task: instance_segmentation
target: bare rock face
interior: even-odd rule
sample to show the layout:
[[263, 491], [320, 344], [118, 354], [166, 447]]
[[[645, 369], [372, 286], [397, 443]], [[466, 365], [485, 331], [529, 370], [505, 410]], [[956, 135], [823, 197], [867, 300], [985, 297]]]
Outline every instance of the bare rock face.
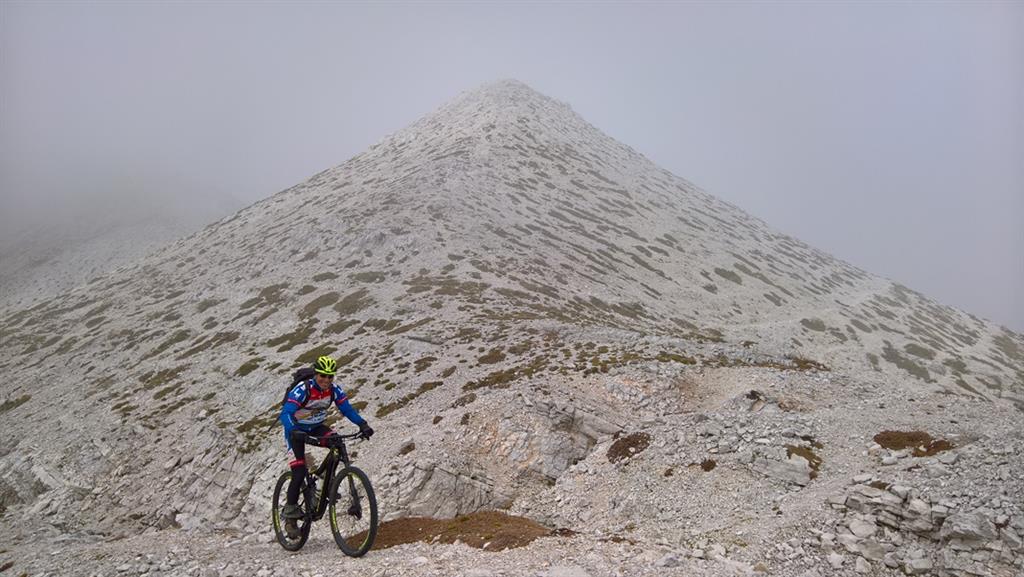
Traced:
[[767, 476], [787, 482], [802, 486], [807, 485], [810, 481], [810, 477], [811, 469], [807, 460], [799, 455], [790, 455], [785, 461], [773, 460], [762, 458], [755, 461], [753, 465], [753, 469]]
[[998, 536], [998, 532], [994, 524], [982, 514], [977, 512], [954, 514], [947, 518], [943, 524], [940, 534], [941, 539], [946, 540], [958, 539], [964, 541], [988, 541], [994, 539]]
[[[855, 476], [854, 483], [843, 497], [829, 499], [832, 509], [845, 513], [847, 520], [843, 528], [848, 532], [837, 540], [849, 551], [871, 562], [881, 561], [889, 567], [898, 568], [911, 575], [930, 574], [945, 576], [995, 575], [1012, 574], [1024, 560], [1019, 557], [1020, 541], [1010, 525], [1010, 520], [1020, 505], [1004, 503], [1002, 496], [1008, 487], [1001, 488], [988, 507], [964, 506], [950, 500], [931, 497], [913, 486], [884, 483], [870, 474]], [[913, 472], [921, 471], [920, 482], [931, 480], [926, 470], [914, 467]], [[972, 488], [972, 502], [979, 502], [977, 488]], [[822, 542], [826, 549], [832, 547], [831, 543]], [[971, 486], [972, 482], [965, 479], [966, 485]]]
[[512, 503], [509, 497], [498, 492], [492, 481], [479, 474], [469, 474], [452, 471], [435, 464], [418, 462], [383, 478], [381, 494], [388, 496], [382, 501], [388, 505], [386, 518], [405, 516], [448, 518], [485, 509], [505, 509]]

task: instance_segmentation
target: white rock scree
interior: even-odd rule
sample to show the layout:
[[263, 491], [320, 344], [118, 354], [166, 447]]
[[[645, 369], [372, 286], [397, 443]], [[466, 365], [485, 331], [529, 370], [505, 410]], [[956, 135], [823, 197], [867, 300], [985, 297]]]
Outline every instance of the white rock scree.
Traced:
[[[845, 263], [779, 232], [656, 166], [586, 123], [571, 108], [510, 80], [468, 92], [353, 158], [116, 270], [27, 306], [2, 304], [0, 435], [0, 568], [12, 575], [314, 576], [356, 570], [365, 575], [585, 576], [644, 575], [861, 575], [1014, 576], [1024, 574], [1024, 413], [1024, 338]], [[416, 542], [373, 551], [357, 561], [340, 555], [327, 527], [317, 527], [299, 554], [288, 554], [273, 542], [268, 508], [274, 481], [286, 465], [277, 413], [288, 372], [324, 353], [339, 359], [339, 382], [378, 433], [356, 449], [355, 461], [373, 479], [384, 521], [420, 516], [443, 518], [496, 509], [564, 531], [503, 552], [454, 544]], [[874, 442], [883, 431], [906, 437], [932, 440], [900, 449]]]

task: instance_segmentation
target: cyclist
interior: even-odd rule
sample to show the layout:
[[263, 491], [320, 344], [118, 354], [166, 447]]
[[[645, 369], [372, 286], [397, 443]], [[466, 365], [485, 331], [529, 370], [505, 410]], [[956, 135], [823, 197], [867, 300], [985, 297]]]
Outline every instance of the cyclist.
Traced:
[[287, 492], [286, 504], [282, 510], [282, 516], [285, 520], [285, 529], [291, 539], [299, 536], [297, 521], [302, 515], [297, 504], [302, 482], [308, 474], [304, 456], [305, 446], [303, 442], [292, 442], [292, 432], [297, 430], [313, 436], [323, 436], [333, 432], [324, 423], [329, 405], [333, 402], [340, 412], [359, 428], [364, 437], [369, 438], [374, 431], [352, 406], [342, 389], [333, 382], [337, 367], [336, 361], [330, 356], [320, 356], [313, 365], [315, 377], [297, 383], [288, 393], [279, 418], [283, 425], [292, 475]]

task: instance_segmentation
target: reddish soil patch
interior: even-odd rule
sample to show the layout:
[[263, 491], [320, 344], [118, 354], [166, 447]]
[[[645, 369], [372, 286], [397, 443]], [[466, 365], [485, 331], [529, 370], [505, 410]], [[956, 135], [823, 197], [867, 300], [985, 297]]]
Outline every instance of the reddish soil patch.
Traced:
[[608, 459], [611, 463], [615, 463], [631, 457], [645, 450], [649, 446], [651, 438], [647, 433], [633, 433], [617, 440], [612, 445], [607, 452]]
[[[809, 476], [810, 479], [816, 479], [822, 463], [822, 458], [815, 453], [811, 448], [793, 445], [786, 445], [787, 453], [787, 457], [790, 457], [795, 454], [807, 460], [811, 469]], [[820, 449], [820, 444], [817, 445]]]
[[[384, 549], [403, 544], [417, 542], [450, 544], [458, 541], [470, 546], [491, 551], [498, 551], [526, 546], [537, 538], [554, 535], [567, 536], [570, 532], [549, 529], [529, 519], [492, 511], [484, 511], [452, 519], [410, 518], [401, 518], [383, 523], [379, 526], [373, 549]], [[354, 538], [361, 539], [361, 533]]]
[[928, 433], [920, 431], [903, 432], [899, 431], [884, 431], [872, 437], [875, 442], [886, 449], [897, 450], [912, 448], [912, 454], [916, 457], [931, 456], [955, 448], [953, 444], [943, 439], [933, 439]]

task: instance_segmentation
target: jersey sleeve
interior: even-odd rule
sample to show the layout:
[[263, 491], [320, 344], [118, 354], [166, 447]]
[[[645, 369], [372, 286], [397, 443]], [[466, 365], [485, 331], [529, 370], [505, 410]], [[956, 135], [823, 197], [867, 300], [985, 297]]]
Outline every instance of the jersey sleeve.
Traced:
[[347, 396], [336, 383], [332, 389], [332, 394], [336, 406], [343, 415], [354, 424], [361, 425], [365, 423], [365, 419], [361, 417], [356, 409], [350, 403]]
[[291, 448], [291, 432], [296, 427], [297, 422], [294, 416], [296, 411], [302, 406], [308, 396], [308, 392], [304, 384], [300, 382], [288, 393], [280, 414], [279, 418], [283, 425], [286, 442], [289, 448]]

